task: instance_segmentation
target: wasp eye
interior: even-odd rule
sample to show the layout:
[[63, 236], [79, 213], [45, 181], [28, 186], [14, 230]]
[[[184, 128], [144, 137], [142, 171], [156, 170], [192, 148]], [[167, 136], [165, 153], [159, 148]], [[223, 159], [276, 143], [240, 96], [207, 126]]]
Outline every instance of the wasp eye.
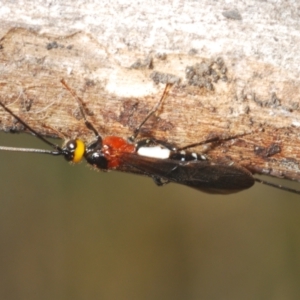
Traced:
[[70, 152], [74, 152], [74, 151], [76, 148], [76, 140], [72, 140], [68, 141], [66, 145], [66, 149], [70, 151]]
[[64, 149], [65, 151], [65, 156], [66, 160], [71, 161], [75, 163], [77, 163], [81, 161], [84, 155], [85, 151], [85, 145], [83, 141], [76, 139], [77, 140], [72, 140], [68, 141]]

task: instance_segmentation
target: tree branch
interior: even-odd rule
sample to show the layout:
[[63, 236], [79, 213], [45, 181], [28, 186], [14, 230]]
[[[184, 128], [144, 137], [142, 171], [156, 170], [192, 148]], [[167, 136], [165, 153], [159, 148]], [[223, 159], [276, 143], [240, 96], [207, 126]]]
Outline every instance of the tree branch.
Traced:
[[[0, 61], [1, 65], [0, 100], [37, 131], [46, 136], [71, 138], [78, 137], [89, 142], [94, 135], [85, 127], [76, 101], [60, 82], [62, 77], [84, 102], [89, 113], [88, 118], [103, 136], [110, 134], [128, 138], [154, 105], [159, 101], [166, 82], [173, 82], [174, 86], [156, 115], [147, 122], [142, 130], [141, 135], [164, 139], [180, 148], [218, 136], [222, 142], [197, 147], [197, 151], [206, 152], [212, 160], [229, 160], [244, 166], [253, 172], [300, 181], [299, 161], [300, 157], [299, 56], [298, 51], [300, 44], [299, 37], [290, 28], [299, 26], [288, 22], [293, 16], [284, 21], [277, 13], [277, 7], [264, 3], [260, 3], [262, 11], [278, 20], [276, 25], [256, 11], [253, 16], [244, 2], [239, 2], [242, 21], [234, 14], [221, 14], [227, 9], [214, 6], [208, 3], [187, 3], [184, 10], [180, 7], [171, 7], [167, 15], [158, 10], [156, 16], [148, 12], [143, 15], [143, 7], [136, 6], [136, 15], [125, 16], [131, 9], [110, 4], [100, 8], [98, 4], [93, 4], [98, 10], [98, 27], [92, 22], [85, 21], [85, 11], [78, 11], [79, 6], [72, 4], [69, 15], [58, 21], [57, 16], [49, 16], [46, 24], [35, 25], [22, 23], [22, 28], [2, 16]], [[23, 130], [12, 117], [0, 109], [1, 130]], [[142, 14], [146, 29], [140, 32], [142, 26], [136, 21]], [[110, 9], [117, 13], [122, 26], [115, 21]], [[78, 31], [78, 16], [82, 19], [84, 30]], [[294, 7], [284, 7], [288, 11], [293, 12]], [[207, 14], [216, 19], [207, 21]], [[261, 24], [263, 29], [258, 30], [257, 24]], [[167, 2], [159, 6], [169, 7]], [[201, 34], [208, 28], [210, 33]], [[94, 9], [90, 8], [89, 13], [93, 14]], [[227, 139], [232, 136], [239, 136], [233, 139]], [[165, 27], [164, 22], [171, 22]]]

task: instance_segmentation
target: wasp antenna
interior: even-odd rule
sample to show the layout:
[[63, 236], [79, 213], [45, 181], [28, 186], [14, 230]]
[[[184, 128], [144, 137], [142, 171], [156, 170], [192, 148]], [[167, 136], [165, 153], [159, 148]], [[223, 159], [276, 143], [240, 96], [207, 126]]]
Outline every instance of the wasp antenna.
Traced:
[[54, 151], [42, 149], [30, 148], [8, 147], [4, 146], [0, 146], [0, 151], [13, 151], [18, 152], [35, 153], [47, 154], [56, 155], [61, 155], [64, 153], [58, 150]]
[[298, 190], [290, 188], [277, 184], [273, 183], [263, 180], [262, 180], [258, 178], [254, 178], [256, 182], [258, 182], [262, 184], [263, 184], [279, 189], [290, 192], [296, 194], [300, 195], [300, 190]]
[[139, 133], [142, 127], [153, 114], [157, 111], [159, 107], [165, 99], [166, 99], [173, 84], [169, 83], [167, 83], [164, 90], [163, 94], [160, 100], [159, 101], [152, 109], [141, 123], [134, 131], [133, 135], [128, 139], [132, 142], [135, 140]]
[[[46, 139], [40, 134], [30, 126], [14, 113], [0, 101], [0, 107], [1, 105], [3, 109], [11, 115], [20, 123], [34, 135], [39, 139], [53, 148], [57, 150], [57, 152], [50, 151], [53, 155], [63, 154], [63, 149], [57, 145], [51, 142]], [[4, 148], [3, 146], [1, 150], [5, 150]], [[45, 153], [49, 153], [46, 151], [45, 149]], [[29, 151], [27, 152], [31, 152], [33, 151]], [[14, 150], [12, 151], [17, 151], [15, 150]]]
[[94, 133], [97, 139], [101, 141], [101, 139], [100, 135], [96, 129], [92, 124], [92, 123], [88, 121], [86, 117], [86, 113], [84, 108], [84, 104], [82, 100], [67, 84], [64, 79], [61, 79], [61, 81], [62, 85], [66, 88], [77, 102], [79, 106], [80, 111], [84, 120], [86, 127]]

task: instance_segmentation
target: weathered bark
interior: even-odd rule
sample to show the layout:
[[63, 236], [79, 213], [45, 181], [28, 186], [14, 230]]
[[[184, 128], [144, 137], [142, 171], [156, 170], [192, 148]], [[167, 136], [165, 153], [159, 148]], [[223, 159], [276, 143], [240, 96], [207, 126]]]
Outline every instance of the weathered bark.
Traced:
[[[153, 136], [181, 147], [203, 141], [214, 136], [225, 138], [239, 135], [235, 138], [215, 144], [198, 147], [199, 152], [205, 151], [211, 159], [232, 161], [245, 167], [253, 172], [300, 181], [299, 164], [300, 160], [299, 51], [300, 45], [298, 16], [294, 15], [295, 7], [261, 2], [259, 12], [246, 5], [247, 1], [239, 1], [239, 12], [228, 7], [216, 6], [214, 1], [189, 2], [183, 1], [171, 6], [169, 2], [153, 3], [154, 7], [139, 6], [133, 2], [129, 8], [115, 4], [94, 3], [92, 7], [82, 7], [80, 2], [64, 2], [63, 6], [57, 7], [54, 15], [38, 10], [39, 22], [33, 22], [34, 9], [29, 0], [24, 7], [32, 18], [17, 22], [12, 8], [9, 14], [1, 15], [0, 65], [1, 69], [0, 86], [0, 100], [42, 135], [67, 138], [79, 137], [89, 142], [94, 136], [84, 125], [76, 101], [59, 81], [63, 78], [79, 97], [83, 99], [89, 112], [88, 118], [102, 135], [115, 135], [127, 138], [160, 98], [166, 82], [171, 81], [175, 83], [169, 95], [155, 116], [144, 125], [142, 136]], [[1, 130], [22, 130], [21, 126], [4, 111], [0, 110]], [[86, 17], [97, 13], [93, 23]], [[2, 7], [14, 7], [14, 3], [7, 3]], [[67, 15], [60, 13], [69, 8]], [[281, 16], [286, 11], [287, 19]]]

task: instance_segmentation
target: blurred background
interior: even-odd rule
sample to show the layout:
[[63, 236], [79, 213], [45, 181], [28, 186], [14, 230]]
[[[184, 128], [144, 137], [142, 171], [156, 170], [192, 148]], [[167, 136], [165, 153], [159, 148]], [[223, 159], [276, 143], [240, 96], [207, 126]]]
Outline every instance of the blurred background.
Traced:
[[[198, 299], [299, 299], [300, 289], [300, 196], [257, 184], [250, 190], [227, 196], [208, 195], [183, 186], [172, 184], [158, 188], [151, 179], [117, 172], [103, 173], [90, 170], [85, 162], [72, 167], [62, 157], [1, 151], [0, 156], [1, 167], [0, 184], [1, 193], [0, 206], [0, 299]], [[45, 148], [43, 144], [32, 136], [2, 133], [0, 145]], [[300, 183], [280, 182], [300, 190]]]

